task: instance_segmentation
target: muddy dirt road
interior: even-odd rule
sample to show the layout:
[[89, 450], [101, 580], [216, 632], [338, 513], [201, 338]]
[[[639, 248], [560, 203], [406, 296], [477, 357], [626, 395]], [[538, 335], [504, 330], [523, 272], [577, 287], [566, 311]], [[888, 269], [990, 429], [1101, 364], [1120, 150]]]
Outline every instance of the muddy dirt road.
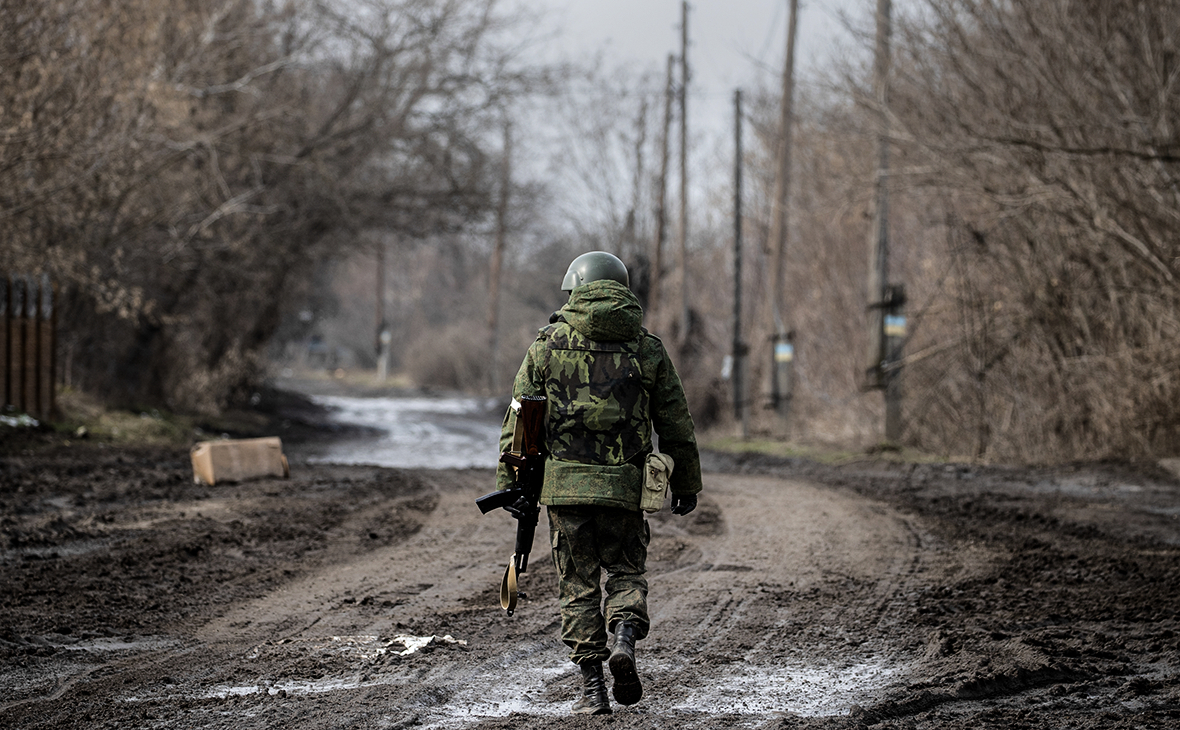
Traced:
[[522, 605], [511, 619], [497, 608], [498, 579], [510, 551], [514, 522], [504, 513], [481, 517], [471, 501], [493, 483], [490, 469], [407, 471], [294, 463], [291, 479], [212, 487], [193, 485], [184, 452], [63, 446], [0, 458], [0, 728], [430, 728], [999, 727], [1180, 728], [1180, 483], [1161, 470], [1108, 467], [1043, 471], [862, 464], [841, 467], [711, 455], [701, 507], [687, 518], [653, 515], [649, 563], [654, 630], [639, 649], [645, 700], [607, 718], [569, 717], [579, 678], [558, 639], [555, 579], [541, 526]]

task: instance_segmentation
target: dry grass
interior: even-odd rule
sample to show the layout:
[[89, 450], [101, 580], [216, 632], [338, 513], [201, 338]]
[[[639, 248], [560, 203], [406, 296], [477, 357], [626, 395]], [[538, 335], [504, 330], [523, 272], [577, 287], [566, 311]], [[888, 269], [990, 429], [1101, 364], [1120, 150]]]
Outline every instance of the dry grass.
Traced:
[[754, 438], [744, 440], [738, 437], [718, 435], [714, 436], [706, 435], [701, 441], [700, 448], [729, 453], [745, 453], [760, 454], [782, 458], [795, 458], [833, 465], [844, 465], [867, 460], [886, 461], [900, 463], [948, 463], [960, 460], [934, 455], [910, 448], [886, 448], [863, 450], [853, 450], [797, 443], [799, 442]]
[[139, 412], [108, 408], [99, 399], [75, 389], [65, 389], [58, 395], [58, 406], [62, 416], [52, 424], [57, 432], [79, 438], [84, 438], [119, 444], [127, 444], [186, 447], [205, 433], [196, 426], [193, 418], [164, 412], [154, 409]]

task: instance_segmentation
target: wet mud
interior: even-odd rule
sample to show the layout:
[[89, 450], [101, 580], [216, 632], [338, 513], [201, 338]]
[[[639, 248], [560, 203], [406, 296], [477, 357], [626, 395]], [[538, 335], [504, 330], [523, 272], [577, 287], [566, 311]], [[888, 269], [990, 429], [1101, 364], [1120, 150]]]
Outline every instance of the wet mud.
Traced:
[[698, 510], [685, 518], [654, 514], [649, 557], [653, 630], [637, 651], [645, 698], [606, 717], [570, 717], [580, 678], [558, 639], [556, 580], [540, 527], [522, 604], [511, 618], [498, 609], [498, 580], [512, 548], [513, 521], [504, 513], [482, 517], [471, 501], [493, 485], [491, 469], [405, 470], [306, 463], [292, 448], [292, 478], [210, 487], [194, 484], [184, 451], [43, 444], [0, 457], [0, 726], [19, 728], [584, 728], [1164, 728], [1180, 726], [1180, 483], [1153, 465], [1095, 465], [1050, 469], [897, 465], [871, 461], [841, 466], [711, 454], [706, 459], [706, 492]]

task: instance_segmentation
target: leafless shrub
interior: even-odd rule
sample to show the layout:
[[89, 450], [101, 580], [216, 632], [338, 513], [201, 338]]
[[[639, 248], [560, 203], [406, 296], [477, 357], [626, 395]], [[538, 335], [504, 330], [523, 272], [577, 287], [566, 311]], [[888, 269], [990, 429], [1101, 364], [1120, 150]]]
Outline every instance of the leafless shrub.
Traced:
[[405, 371], [418, 385], [459, 391], [470, 392], [473, 385], [485, 382], [488, 346], [480, 331], [471, 327], [469, 323], [457, 322], [431, 331], [428, 336], [416, 338], [402, 355], [406, 365]]
[[991, 458], [1052, 459], [1143, 456], [1180, 450], [1177, 313], [1180, 251], [1174, 232], [1180, 214], [1178, 112], [1180, 6], [1169, 3], [956, 0], [930, 3], [900, 26], [892, 111], [897, 143], [913, 164], [904, 179], [918, 199], [947, 212], [941, 224], [953, 273], [946, 283], [947, 307], [930, 321], [947, 347], [910, 367], [908, 381], [916, 391], [913, 439], [934, 447]]

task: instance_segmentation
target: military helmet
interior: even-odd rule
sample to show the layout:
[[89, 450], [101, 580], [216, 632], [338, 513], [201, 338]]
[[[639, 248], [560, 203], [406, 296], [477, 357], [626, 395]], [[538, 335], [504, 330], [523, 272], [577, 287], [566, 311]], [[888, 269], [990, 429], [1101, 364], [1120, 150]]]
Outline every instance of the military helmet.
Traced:
[[561, 290], [566, 291], [571, 291], [578, 286], [591, 282], [601, 280], [613, 280], [629, 287], [629, 278], [626, 266], [619, 258], [607, 252], [601, 251], [592, 251], [579, 256], [571, 262], [563, 280]]

